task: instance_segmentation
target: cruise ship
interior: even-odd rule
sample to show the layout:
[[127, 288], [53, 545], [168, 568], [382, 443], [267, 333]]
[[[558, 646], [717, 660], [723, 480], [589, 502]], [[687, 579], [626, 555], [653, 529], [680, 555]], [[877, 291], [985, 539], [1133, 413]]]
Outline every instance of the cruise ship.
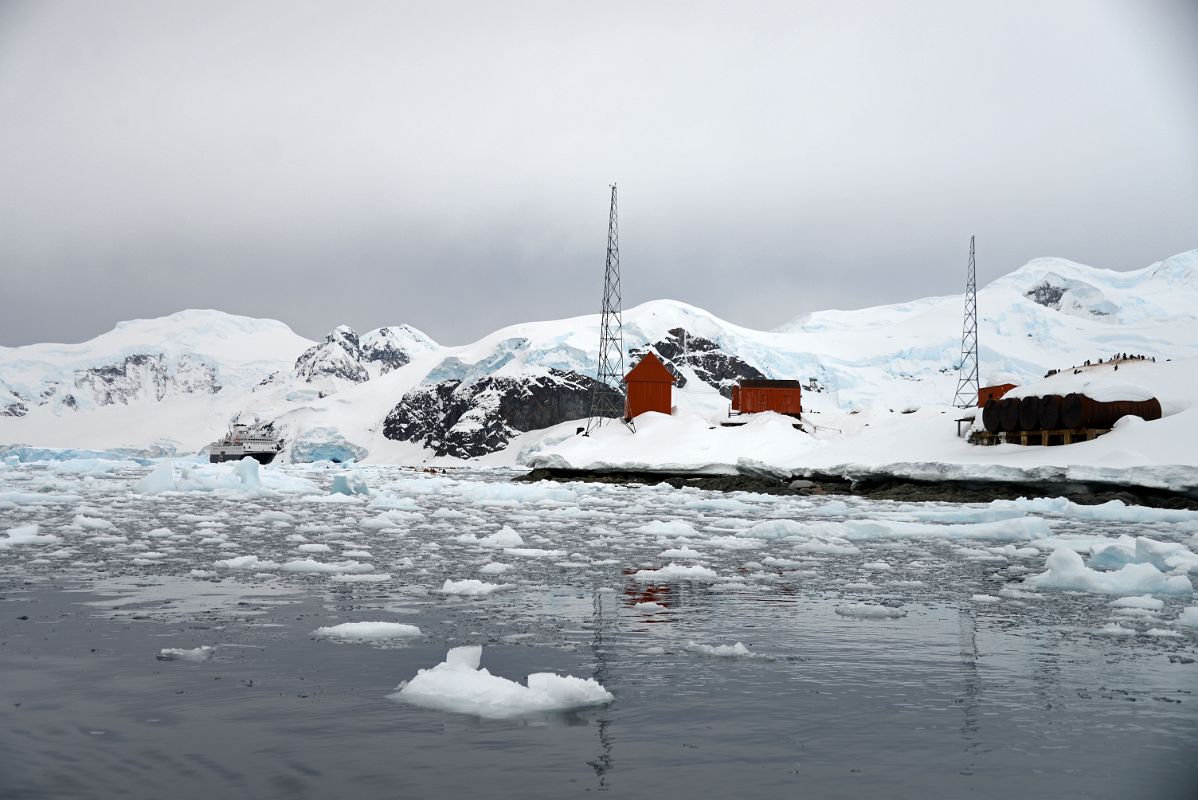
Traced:
[[223, 438], [209, 445], [207, 449], [210, 462], [238, 461], [247, 456], [251, 457], [263, 464], [269, 464], [283, 448], [283, 441], [274, 431], [273, 423], [261, 424], [234, 423]]

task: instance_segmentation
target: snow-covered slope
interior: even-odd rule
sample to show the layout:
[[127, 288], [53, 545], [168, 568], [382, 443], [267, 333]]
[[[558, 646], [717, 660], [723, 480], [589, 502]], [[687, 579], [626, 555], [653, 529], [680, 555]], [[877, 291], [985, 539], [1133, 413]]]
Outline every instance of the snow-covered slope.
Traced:
[[[520, 451], [546, 453], [586, 416], [599, 335], [597, 315], [508, 326], [468, 345], [444, 348], [408, 326], [394, 326], [360, 335], [341, 327], [317, 344], [296, 335], [281, 323], [196, 311], [128, 323], [86, 344], [0, 348], [0, 415], [0, 443], [69, 447], [148, 447], [171, 440], [183, 451], [195, 451], [220, 434], [235, 413], [275, 420], [288, 439], [287, 457], [298, 460], [332, 457], [403, 463], [482, 456], [484, 462], [514, 463]], [[679, 420], [692, 418], [705, 430], [727, 414], [729, 385], [741, 377], [794, 378], [804, 383], [804, 406], [839, 445], [872, 439], [876, 426], [887, 429], [923, 416], [901, 412], [946, 404], [955, 393], [963, 297], [956, 295], [875, 308], [813, 313], [775, 331], [759, 331], [733, 324], [685, 303], [661, 299], [637, 306], [623, 314], [627, 366], [648, 348], [657, 352], [681, 379], [674, 395]], [[1090, 268], [1061, 259], [1037, 259], [979, 291], [982, 382], [1028, 384], [1049, 372], [1121, 352], [1153, 355], [1160, 362], [1198, 357], [1198, 250], [1138, 270], [1121, 272]]]

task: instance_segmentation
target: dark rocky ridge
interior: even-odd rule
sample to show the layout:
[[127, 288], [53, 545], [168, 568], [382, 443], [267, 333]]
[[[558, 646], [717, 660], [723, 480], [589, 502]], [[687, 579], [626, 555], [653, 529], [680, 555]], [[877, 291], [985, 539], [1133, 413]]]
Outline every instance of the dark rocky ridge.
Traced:
[[1159, 508], [1198, 510], [1198, 498], [1162, 489], [1097, 483], [1093, 484], [1038, 482], [1021, 483], [998, 481], [923, 481], [882, 474], [857, 479], [817, 473], [798, 479], [757, 473], [745, 473], [733, 475], [707, 475], [642, 471], [598, 471], [552, 468], [537, 468], [513, 480], [523, 482], [546, 480], [562, 482], [580, 481], [605, 483], [668, 484], [676, 488], [686, 487], [725, 492], [741, 491], [768, 494], [801, 495], [849, 495], [904, 502], [987, 503], [997, 499], [1042, 498], [1066, 497], [1077, 504], [1095, 505], [1118, 499], [1126, 504]]
[[686, 380], [679, 371], [678, 366], [690, 367], [701, 381], [714, 387], [726, 398], [731, 398], [731, 388], [739, 379], [763, 379], [767, 377], [764, 373], [734, 355], [722, 351], [717, 343], [702, 337], [693, 336], [680, 327], [669, 331], [669, 336], [644, 347], [629, 348], [630, 360], [635, 363], [648, 351], [653, 349], [663, 360], [668, 370], [678, 378], [677, 387], [685, 387]]
[[1058, 309], [1060, 304], [1061, 299], [1067, 290], [1065, 288], [1053, 285], [1049, 281], [1045, 280], [1026, 291], [1025, 296], [1040, 305], [1049, 308]]
[[362, 352], [359, 338], [356, 332], [346, 326], [339, 326], [329, 333], [322, 342], [310, 348], [300, 355], [295, 364], [296, 377], [307, 382], [323, 377], [337, 378], [357, 383], [366, 382], [370, 375], [362, 364]]
[[[155, 400], [161, 400], [172, 390], [181, 393], [218, 393], [221, 389], [215, 366], [201, 359], [186, 355], [182, 356], [171, 366], [162, 354], [134, 354], [112, 364], [75, 371], [74, 384], [76, 390], [90, 395], [97, 405], [128, 404], [131, 400], [148, 391]], [[75, 408], [75, 398], [68, 394], [62, 402], [69, 407]], [[47, 399], [56, 392], [47, 391]]]
[[572, 372], [550, 369], [547, 375], [500, 377], [489, 375], [473, 381], [447, 380], [410, 390], [384, 419], [383, 435], [390, 440], [419, 442], [438, 456], [471, 458], [501, 450], [518, 433], [545, 428], [567, 421], [584, 419], [589, 415], [591, 389], [599, 384], [595, 379]]
[[381, 373], [384, 374], [410, 363], [410, 355], [396, 342], [394, 332], [389, 328], [385, 327], [378, 330], [373, 338], [368, 338], [360, 341], [360, 358], [366, 362], [379, 364]]

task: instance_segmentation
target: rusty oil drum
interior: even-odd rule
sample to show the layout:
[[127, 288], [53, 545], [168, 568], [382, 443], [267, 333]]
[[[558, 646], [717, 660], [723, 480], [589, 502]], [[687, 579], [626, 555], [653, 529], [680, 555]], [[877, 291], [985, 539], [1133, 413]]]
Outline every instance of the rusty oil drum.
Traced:
[[1001, 413], [1002, 399], [991, 399], [986, 401], [982, 413], [982, 420], [986, 431], [990, 433], [997, 433], [1002, 430], [1001, 425]]
[[1035, 396], [1023, 397], [1019, 402], [1019, 429], [1025, 431], [1033, 431], [1039, 429], [1039, 398]]
[[1054, 430], [1061, 427], [1061, 411], [1062, 397], [1058, 395], [1045, 395], [1040, 397], [1038, 410], [1039, 424], [1041, 430]]
[[1008, 432], [1017, 432], [1019, 429], [1019, 420], [1020, 400], [1012, 398], [1004, 398], [1001, 400], [1000, 413], [1000, 425], [1002, 430]]
[[1128, 415], [1137, 416], [1147, 421], [1160, 419], [1162, 412], [1159, 401], [1155, 398], [1144, 401], [1117, 401], [1101, 402], [1079, 393], [1070, 393], [1062, 399], [1060, 416], [1062, 428], [1075, 429], [1095, 428], [1099, 429], [1110, 428], [1121, 418]]

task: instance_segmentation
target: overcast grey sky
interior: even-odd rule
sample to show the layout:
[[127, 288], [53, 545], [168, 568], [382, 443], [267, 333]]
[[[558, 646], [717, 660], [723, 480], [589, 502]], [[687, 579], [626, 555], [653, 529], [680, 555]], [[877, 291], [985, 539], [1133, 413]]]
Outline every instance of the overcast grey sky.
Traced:
[[1056, 255], [1111, 269], [1138, 268], [1198, 244], [1198, 3], [1178, 0], [936, 2], [274, 3], [0, 2], [0, 344], [83, 340], [126, 320], [199, 306], [280, 319], [314, 339], [342, 321], [359, 329], [408, 321], [446, 344], [466, 342], [505, 324], [599, 310], [610, 182], [618, 181], [625, 307], [660, 296], [685, 300], [740, 324], [767, 329], [811, 310], [864, 306], [961, 291], [969, 234], [978, 236], [979, 281], [992, 280], [1038, 255]]

